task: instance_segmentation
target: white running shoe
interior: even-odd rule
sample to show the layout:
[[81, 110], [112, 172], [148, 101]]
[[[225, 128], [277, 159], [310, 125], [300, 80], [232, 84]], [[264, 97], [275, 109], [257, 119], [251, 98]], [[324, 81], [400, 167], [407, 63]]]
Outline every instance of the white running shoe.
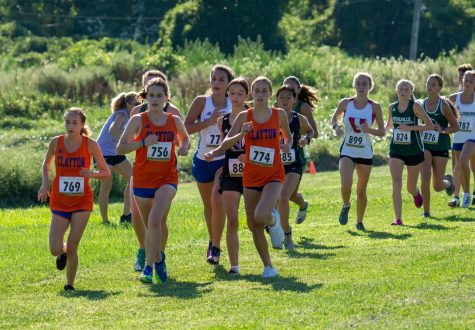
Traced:
[[471, 202], [471, 197], [470, 193], [463, 193], [461, 206], [459, 207], [464, 208], [468, 208], [470, 206]]
[[306, 218], [308, 206], [308, 202], [306, 200], [304, 203], [304, 208], [302, 211], [299, 207], [299, 210], [295, 221], [297, 225], [303, 223]]
[[273, 209], [272, 212], [272, 217], [274, 218], [275, 222], [274, 226], [269, 226], [269, 235], [270, 233], [272, 247], [276, 249], [282, 249], [283, 242], [284, 238], [284, 232], [281, 226], [280, 221], [280, 215], [277, 209]]
[[269, 266], [265, 266], [267, 267], [264, 267], [264, 272], [263, 270], [262, 277], [265, 278], [270, 278], [277, 277], [279, 274], [277, 270], [273, 267]]

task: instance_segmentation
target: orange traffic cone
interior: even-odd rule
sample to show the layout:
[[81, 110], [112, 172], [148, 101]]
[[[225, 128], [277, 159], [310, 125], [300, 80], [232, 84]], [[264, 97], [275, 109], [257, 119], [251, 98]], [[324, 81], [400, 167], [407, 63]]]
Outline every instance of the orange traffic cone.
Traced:
[[313, 175], [316, 174], [316, 169], [315, 165], [313, 161], [310, 161], [309, 166], [309, 174]]

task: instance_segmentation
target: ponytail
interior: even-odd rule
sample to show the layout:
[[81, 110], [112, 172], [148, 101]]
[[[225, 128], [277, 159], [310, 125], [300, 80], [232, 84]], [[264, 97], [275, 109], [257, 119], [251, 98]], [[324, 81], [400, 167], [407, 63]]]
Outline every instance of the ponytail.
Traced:
[[460, 116], [460, 114], [458, 110], [449, 98], [443, 98], [448, 104], [455, 118], [458, 119]]
[[122, 109], [126, 109], [127, 104], [126, 103], [126, 93], [121, 93], [112, 99], [111, 104], [111, 111], [114, 112], [115, 112]]
[[320, 100], [319, 94], [318, 90], [315, 89], [307, 85], [300, 85], [301, 91], [298, 96], [298, 100], [299, 100], [308, 104], [312, 109], [313, 110], [318, 104]]

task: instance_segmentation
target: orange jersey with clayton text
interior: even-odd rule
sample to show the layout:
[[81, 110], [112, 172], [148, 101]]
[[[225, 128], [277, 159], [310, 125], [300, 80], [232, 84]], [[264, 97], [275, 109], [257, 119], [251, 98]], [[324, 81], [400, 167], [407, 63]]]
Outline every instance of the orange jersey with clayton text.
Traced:
[[88, 146], [89, 137], [83, 136], [81, 144], [79, 148], [73, 152], [68, 152], [65, 146], [64, 141], [65, 136], [63, 135], [58, 137], [58, 143], [55, 152], [55, 176], [50, 197], [50, 209], [55, 211], [70, 212], [82, 210], [87, 211], [92, 211], [93, 207], [93, 194], [89, 184], [89, 179], [81, 176], [79, 173], [83, 167], [89, 169], [90, 167], [90, 154]]
[[252, 129], [249, 133], [245, 135], [245, 146], [246, 158], [243, 173], [243, 187], [261, 187], [270, 182], [284, 182], [285, 178], [285, 174], [280, 154], [280, 133], [279, 114], [277, 108], [272, 108], [272, 113], [269, 119], [264, 123], [260, 124], [255, 121], [253, 116], [254, 108], [247, 109], [246, 122], [252, 121]]
[[135, 188], [158, 188], [165, 184], [169, 184], [178, 185], [178, 179], [177, 166], [175, 152], [175, 140], [177, 129], [174, 120], [173, 115], [169, 113], [164, 114], [168, 117], [164, 126], [157, 126], [151, 122], [148, 112], [144, 112], [140, 114], [142, 121], [141, 130], [139, 134], [135, 139], [136, 142], [140, 141], [150, 135], [156, 135], [158, 139], [156, 144], [149, 146], [141, 147], [136, 150], [136, 157], [133, 168], [133, 184]]

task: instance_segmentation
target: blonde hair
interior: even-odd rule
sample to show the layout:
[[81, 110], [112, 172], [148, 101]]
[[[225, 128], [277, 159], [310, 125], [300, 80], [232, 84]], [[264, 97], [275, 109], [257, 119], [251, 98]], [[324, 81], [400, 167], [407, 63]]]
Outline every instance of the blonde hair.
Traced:
[[411, 88], [411, 97], [413, 100], [415, 99], [414, 94], [415, 86], [413, 82], [407, 79], [401, 79], [397, 82], [396, 87], [396, 92], [398, 88], [401, 84], [409, 84]]
[[357, 72], [354, 76], [352, 84], [352, 87], [355, 87], [356, 80], [360, 77], [365, 77], [369, 82], [369, 91], [372, 91], [374, 86], [373, 81], [373, 79], [370, 73], [364, 72]]
[[84, 110], [80, 109], [82, 108], [71, 107], [65, 112], [63, 118], [65, 119], [68, 114], [71, 113], [77, 114], [80, 118], [81, 119], [81, 123], [85, 125], [84, 126], [81, 130], [80, 134], [86, 136], [90, 136], [91, 132], [89, 128], [85, 123], [87, 118]]
[[114, 112], [127, 108], [127, 103], [131, 104], [135, 102], [137, 99], [138, 93], [137, 93], [133, 91], [125, 93], [125, 92], [120, 93], [115, 97], [112, 99], [111, 104], [111, 111]]

